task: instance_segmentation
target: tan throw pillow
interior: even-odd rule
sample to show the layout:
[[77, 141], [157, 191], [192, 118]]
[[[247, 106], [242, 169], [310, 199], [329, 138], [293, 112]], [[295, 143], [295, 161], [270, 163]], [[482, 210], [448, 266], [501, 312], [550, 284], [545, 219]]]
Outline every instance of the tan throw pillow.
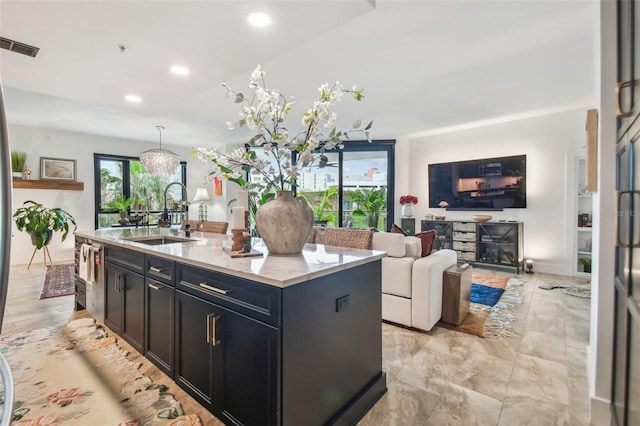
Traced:
[[406, 236], [404, 240], [405, 246], [405, 256], [407, 257], [418, 258], [422, 257], [422, 243], [420, 238], [412, 236]]

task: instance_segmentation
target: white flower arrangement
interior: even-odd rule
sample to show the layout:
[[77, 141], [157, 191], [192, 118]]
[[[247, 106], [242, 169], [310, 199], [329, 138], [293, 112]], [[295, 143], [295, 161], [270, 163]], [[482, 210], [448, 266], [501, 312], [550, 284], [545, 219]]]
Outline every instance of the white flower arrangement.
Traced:
[[[234, 91], [226, 83], [222, 84], [227, 92], [227, 96], [233, 96], [236, 103], [241, 104], [239, 121], [226, 123], [230, 130], [246, 126], [256, 134], [246, 143], [250, 146], [262, 148], [267, 159], [258, 159], [254, 152], [239, 148], [229, 153], [225, 153], [219, 148], [195, 148], [192, 153], [204, 162], [211, 161], [215, 165], [211, 175], [234, 181], [243, 187], [249, 186], [243, 177], [243, 172], [255, 171], [262, 175], [264, 182], [262, 190], [268, 190], [272, 188], [278, 191], [289, 190], [299, 177], [302, 169], [314, 165], [322, 167], [327, 164], [326, 150], [343, 148], [343, 139], [347, 139], [352, 132], [361, 132], [371, 142], [370, 130], [372, 122], [361, 128], [361, 120], [356, 121], [351, 129], [346, 131], [338, 130], [333, 126], [337, 116], [331, 109], [347, 93], [352, 94], [354, 101], [361, 101], [363, 97], [363, 89], [346, 89], [337, 81], [332, 87], [325, 83], [319, 87], [320, 97], [303, 115], [301, 120], [302, 130], [293, 136], [283, 124], [293, 107], [292, 98], [285, 96], [282, 91], [267, 89], [265, 82], [265, 73], [259, 64], [251, 75], [249, 87], [253, 92], [250, 97], [245, 97], [242, 93]], [[322, 130], [331, 128], [327, 136], [323, 135]]]

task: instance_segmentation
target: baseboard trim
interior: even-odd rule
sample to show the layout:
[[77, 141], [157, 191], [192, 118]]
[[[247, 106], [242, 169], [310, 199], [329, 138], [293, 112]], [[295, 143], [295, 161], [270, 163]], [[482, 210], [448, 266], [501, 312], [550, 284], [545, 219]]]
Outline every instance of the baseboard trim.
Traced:
[[591, 396], [590, 399], [590, 424], [594, 426], [607, 426], [611, 425], [610, 401], [600, 398]]

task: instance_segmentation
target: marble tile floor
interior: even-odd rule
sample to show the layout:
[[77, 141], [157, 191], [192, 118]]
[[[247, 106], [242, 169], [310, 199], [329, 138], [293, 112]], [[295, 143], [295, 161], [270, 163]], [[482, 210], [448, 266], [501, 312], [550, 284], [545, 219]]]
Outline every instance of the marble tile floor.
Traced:
[[[516, 316], [510, 336], [496, 339], [483, 338], [437, 327], [426, 333], [383, 323], [383, 368], [387, 375], [388, 391], [358, 424], [359, 426], [386, 425], [495, 425], [502, 426], [525, 425], [589, 425], [588, 388], [586, 374], [586, 350], [589, 338], [590, 300], [563, 294], [561, 289], [545, 290], [537, 287], [546, 284], [574, 285], [587, 283], [587, 279], [539, 273], [529, 274], [520, 273], [517, 277], [526, 281], [520, 289], [524, 304], [509, 311]], [[475, 268], [477, 272], [514, 276], [512, 272]]]
[[[566, 295], [560, 289], [542, 290], [537, 287], [544, 284], [584, 284], [586, 279], [538, 273], [517, 275], [526, 281], [520, 289], [525, 303], [510, 311], [516, 317], [510, 337], [494, 339], [482, 338], [442, 328], [435, 328], [427, 333], [383, 323], [383, 369], [387, 374], [388, 391], [357, 425], [361, 426], [412, 425], [588, 425], [588, 395], [586, 373], [586, 352], [589, 336], [590, 300]], [[44, 276], [44, 265], [35, 264], [29, 270], [24, 266], [12, 266], [2, 334], [10, 334], [31, 329], [63, 324], [71, 319], [86, 316], [86, 311], [73, 312], [73, 296], [39, 300]], [[188, 411], [198, 413], [206, 426], [222, 424], [120, 338], [118, 342], [143, 364], [141, 370], [155, 381], [165, 383]], [[512, 272], [474, 268], [474, 271], [512, 276]]]

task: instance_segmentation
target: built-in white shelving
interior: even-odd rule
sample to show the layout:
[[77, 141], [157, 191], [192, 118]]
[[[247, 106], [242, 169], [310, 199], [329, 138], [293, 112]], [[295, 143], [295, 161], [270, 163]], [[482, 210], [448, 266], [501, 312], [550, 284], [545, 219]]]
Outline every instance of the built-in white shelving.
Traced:
[[593, 208], [593, 202], [592, 195], [586, 191], [586, 160], [582, 157], [577, 157], [575, 166], [576, 175], [575, 186], [576, 208], [574, 217], [575, 229], [575, 242], [574, 271], [576, 275], [589, 276], [591, 271], [592, 245], [592, 228], [591, 228]]

